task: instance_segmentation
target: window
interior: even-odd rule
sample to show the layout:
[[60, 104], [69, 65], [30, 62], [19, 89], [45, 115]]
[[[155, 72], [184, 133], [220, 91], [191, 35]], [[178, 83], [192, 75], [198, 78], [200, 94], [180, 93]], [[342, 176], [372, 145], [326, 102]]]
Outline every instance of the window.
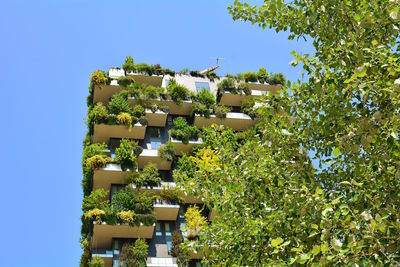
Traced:
[[160, 223], [156, 223], [156, 236], [162, 236], [161, 226]]
[[208, 82], [195, 82], [196, 90], [197, 91], [199, 91], [204, 88], [208, 90], [210, 89], [209, 84]]
[[150, 139], [151, 149], [157, 150], [161, 145], [161, 136], [160, 129], [158, 128], [149, 128]]
[[169, 82], [169, 79], [165, 79], [165, 87], [167, 87]]
[[165, 223], [165, 228], [166, 236], [171, 236], [170, 225], [169, 223]]

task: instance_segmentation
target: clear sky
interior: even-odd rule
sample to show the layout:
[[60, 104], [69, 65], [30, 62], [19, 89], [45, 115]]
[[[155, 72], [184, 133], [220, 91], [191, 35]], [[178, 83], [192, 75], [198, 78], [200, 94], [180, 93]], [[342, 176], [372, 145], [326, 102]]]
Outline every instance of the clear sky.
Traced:
[[[76, 1], [28, 1], [2, 0], [0, 7], [0, 63], [2, 103], [0, 107], [3, 122], [0, 133], [3, 144], [1, 181], [3, 190], [0, 195], [0, 234], [0, 266], [8, 267], [23, 266], [78, 266], [81, 250], [79, 245], [82, 192], [80, 184], [82, 143], [86, 130], [84, 122], [90, 73], [98, 68], [106, 70], [111, 66], [121, 66], [126, 55], [132, 55], [136, 63], [143, 62], [161, 65], [178, 71], [186, 67], [200, 70], [215, 65], [214, 57], [224, 57], [218, 74], [230, 73], [234, 74], [248, 70], [257, 71], [261, 65], [274, 72], [282, 72], [291, 80], [301, 78], [301, 70], [290, 67], [288, 63], [293, 59], [289, 52], [293, 50], [311, 52], [311, 44], [287, 40], [287, 33], [277, 34], [271, 30], [264, 31], [248, 23], [234, 22], [226, 9], [232, 1], [213, 0], [207, 1]], [[250, 1], [258, 4], [262, 1]]]

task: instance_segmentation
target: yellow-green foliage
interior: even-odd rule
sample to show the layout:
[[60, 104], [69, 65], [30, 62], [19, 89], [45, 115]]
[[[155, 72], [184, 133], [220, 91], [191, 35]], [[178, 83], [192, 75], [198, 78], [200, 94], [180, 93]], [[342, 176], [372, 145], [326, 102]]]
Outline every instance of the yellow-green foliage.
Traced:
[[104, 211], [97, 208], [90, 210], [84, 214], [85, 218], [91, 220], [95, 220], [97, 224], [100, 224], [102, 222], [102, 218], [105, 216], [105, 212]]
[[83, 253], [80, 260], [80, 267], [88, 267], [89, 262], [91, 255], [91, 248], [89, 240], [87, 238], [83, 240], [81, 244], [81, 248], [83, 249]]
[[97, 255], [95, 256], [91, 259], [89, 263], [89, 267], [104, 267], [104, 260], [99, 256]]
[[132, 119], [130, 114], [125, 112], [121, 112], [121, 113], [117, 115], [117, 123], [121, 125], [125, 125], [131, 127], [132, 125]]
[[105, 167], [108, 161], [109, 163], [109, 158], [106, 157], [102, 155], [94, 155], [86, 160], [86, 163], [87, 167], [93, 170]]
[[221, 165], [220, 161], [218, 157], [210, 147], [206, 147], [208, 148], [203, 148], [198, 151], [195, 156], [196, 157], [191, 157], [192, 161], [195, 163], [199, 170], [203, 170], [210, 171], [210, 170], [220, 166]]
[[130, 210], [126, 211], [122, 211], [118, 212], [117, 216], [124, 222], [129, 224], [133, 224], [134, 222], [135, 215], [134, 211]]
[[106, 85], [108, 80], [108, 79], [105, 74], [104, 71], [100, 70], [96, 70], [91, 74], [90, 81], [90, 87], [92, 90], [94, 86], [99, 86]]
[[207, 222], [205, 217], [201, 215], [199, 208], [196, 206], [192, 206], [187, 209], [187, 210], [184, 216], [186, 221], [186, 225], [185, 230], [188, 231], [188, 238], [197, 236], [198, 233], [203, 230], [206, 226]]

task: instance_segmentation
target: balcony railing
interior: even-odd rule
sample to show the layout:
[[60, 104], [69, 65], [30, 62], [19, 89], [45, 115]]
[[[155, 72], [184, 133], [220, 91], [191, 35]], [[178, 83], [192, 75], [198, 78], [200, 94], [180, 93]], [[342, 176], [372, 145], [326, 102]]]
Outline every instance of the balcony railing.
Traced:
[[203, 142], [204, 141], [200, 138], [193, 140], [188, 140], [190, 141], [186, 144], [181, 141], [182, 140], [175, 139], [172, 137], [169, 139], [174, 146], [175, 152], [176, 155], [180, 155], [184, 153], [188, 153], [192, 151], [193, 147], [196, 145], [201, 145]]
[[212, 124], [221, 125], [231, 128], [236, 131], [242, 131], [250, 128], [256, 124], [257, 120], [252, 118], [246, 114], [242, 113], [234, 112], [228, 112], [226, 116], [226, 118], [219, 118], [215, 116], [217, 115], [212, 115], [208, 118], [201, 116], [197, 114], [195, 116], [194, 125], [200, 128], [211, 126]]
[[92, 248], [96, 249], [97, 248], [108, 248], [112, 246], [112, 238], [143, 238], [148, 239], [152, 238], [154, 231], [155, 225], [149, 226], [142, 225], [138, 226], [131, 226], [127, 224], [122, 224], [110, 225], [105, 223], [97, 224], [94, 221], [93, 225], [93, 229]]
[[102, 142], [108, 143], [110, 138], [119, 138], [140, 139], [144, 139], [146, 130], [146, 126], [141, 125], [139, 122], [130, 127], [125, 125], [115, 125], [99, 124], [95, 124], [92, 139], [93, 143], [104, 143]]
[[160, 170], [170, 170], [172, 162], [161, 158], [158, 153], [158, 150], [152, 149], [143, 149], [142, 153], [138, 156], [137, 162], [139, 169], [143, 169], [149, 162], [156, 164], [157, 168]]

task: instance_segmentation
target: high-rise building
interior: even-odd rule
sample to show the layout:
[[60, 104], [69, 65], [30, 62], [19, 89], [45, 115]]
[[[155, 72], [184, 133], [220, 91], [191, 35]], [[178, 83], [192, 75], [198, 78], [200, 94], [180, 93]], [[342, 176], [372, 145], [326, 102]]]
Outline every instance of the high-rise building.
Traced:
[[[183, 239], [192, 237], [197, 233], [186, 228], [185, 213], [190, 206], [198, 206], [202, 215], [210, 224], [215, 215], [215, 211], [203, 205], [201, 197], [192, 196], [177, 188], [173, 175], [179, 158], [184, 154], [188, 154], [202, 146], [201, 130], [215, 123], [239, 132], [254, 126], [258, 120], [252, 114], [243, 112], [242, 105], [266, 93], [279, 91], [280, 86], [270, 84], [255, 73], [246, 72], [244, 76], [218, 77], [212, 70], [178, 73], [162, 68], [158, 65], [151, 66], [144, 64], [133, 65], [133, 60], [131, 66], [124, 64], [124, 70], [119, 68], [111, 68], [108, 72], [96, 71], [91, 76], [90, 94], [88, 98], [88, 133], [84, 143], [84, 151], [82, 163], [84, 176], [82, 182], [84, 194], [82, 224], [82, 246], [84, 250], [80, 266], [85, 266], [90, 257], [104, 260], [104, 266], [118, 266], [124, 244], [134, 244], [137, 239], [145, 240], [149, 248], [145, 247], [147, 266], [177, 266], [177, 254], [171, 250], [173, 246], [173, 236], [179, 234]], [[192, 250], [188, 255], [190, 260], [189, 266], [199, 266], [202, 255]]]

